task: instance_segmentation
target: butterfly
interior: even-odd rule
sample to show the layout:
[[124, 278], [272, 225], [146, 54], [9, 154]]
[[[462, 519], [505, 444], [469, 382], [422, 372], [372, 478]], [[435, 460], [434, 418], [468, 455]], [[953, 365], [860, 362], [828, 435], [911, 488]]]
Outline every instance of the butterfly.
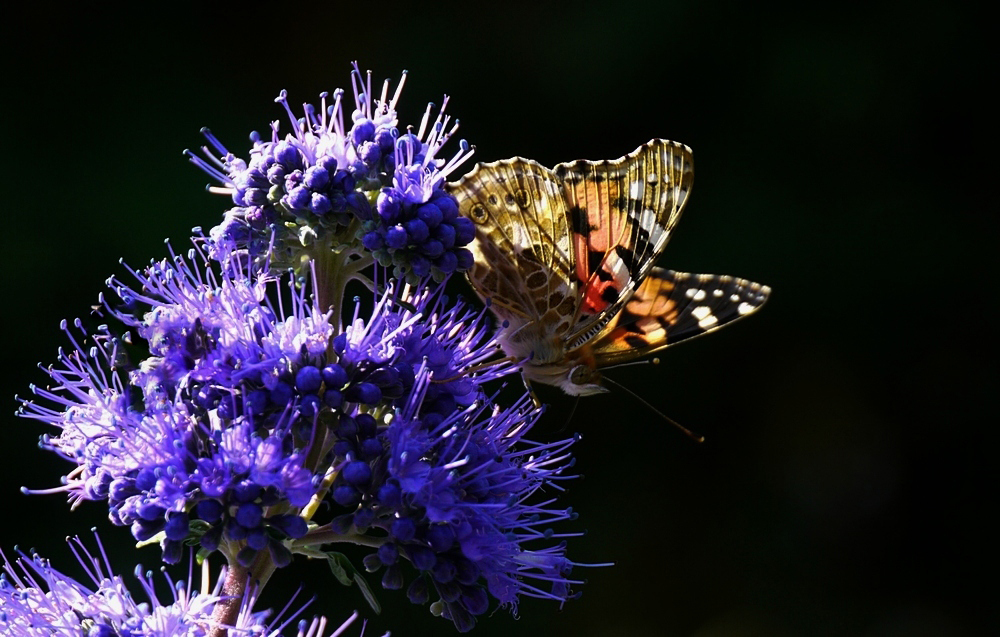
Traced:
[[573, 396], [607, 392], [601, 384], [600, 368], [650, 355], [678, 342], [707, 333], [759, 309], [769, 295], [770, 287], [729, 276], [681, 273], [653, 266], [675, 227], [691, 190], [693, 179], [692, 149], [677, 142], [655, 139], [617, 160], [567, 162], [550, 169], [521, 157], [479, 164], [459, 181], [446, 186], [458, 201], [460, 213], [473, 221], [477, 232], [470, 246], [475, 263], [466, 275], [475, 290], [502, 323], [497, 339], [507, 356], [520, 362], [524, 379], [556, 386]]

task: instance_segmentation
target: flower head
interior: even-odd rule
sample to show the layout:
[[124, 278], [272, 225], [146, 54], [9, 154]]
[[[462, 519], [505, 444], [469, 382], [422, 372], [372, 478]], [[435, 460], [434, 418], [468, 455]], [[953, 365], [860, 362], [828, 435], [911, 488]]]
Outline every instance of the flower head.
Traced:
[[250, 159], [242, 159], [227, 150], [206, 128], [202, 130], [210, 146], [203, 149], [209, 161], [188, 152], [190, 159], [223, 185], [220, 191], [230, 193], [236, 207], [227, 212], [224, 222], [210, 231], [213, 257], [228, 256], [235, 249], [245, 251], [258, 267], [301, 268], [302, 254], [319, 245], [326, 250], [359, 241], [383, 266], [395, 268], [396, 276], [414, 281], [432, 274], [439, 280], [455, 271], [471, 268], [472, 254], [465, 247], [475, 235], [472, 223], [458, 214], [457, 203], [443, 188], [445, 178], [473, 153], [464, 139], [451, 159], [441, 158], [441, 149], [459, 127], [444, 113], [448, 97], [435, 117], [430, 104], [416, 132], [399, 133], [396, 109], [406, 78], [406, 71], [390, 98], [388, 80], [383, 84], [380, 97], [373, 99], [371, 73], [363, 76], [356, 64], [351, 76], [353, 101], [341, 90], [320, 95], [320, 109], [305, 103], [302, 118], [296, 117], [283, 90], [276, 100], [285, 108], [292, 130], [282, 137], [278, 121], [272, 122], [269, 140], [254, 133]]
[[[68, 543], [90, 579], [89, 584], [79, 582], [57, 570], [49, 561], [35, 554], [30, 556], [23, 554], [11, 562], [0, 551], [0, 632], [11, 637], [52, 637], [66, 635], [86, 635], [90, 637], [207, 637], [217, 625], [212, 616], [217, 604], [226, 599], [221, 590], [226, 575], [224, 569], [214, 586], [208, 584], [200, 591], [182, 581], [172, 581], [164, 574], [171, 587], [172, 598], [165, 602], [156, 594], [152, 573], [137, 567], [135, 575], [145, 599], [135, 597], [126, 586], [122, 577], [113, 573], [100, 542], [98, 556], [93, 555], [78, 538], [71, 538]], [[244, 596], [237, 619], [227, 630], [232, 637], [277, 637], [294, 634], [284, 630], [302, 610], [282, 619], [281, 615], [268, 622], [269, 611], [253, 611], [256, 595], [251, 592]], [[296, 637], [322, 637], [325, 633], [326, 619], [299, 620]], [[355, 619], [356, 614], [338, 628], [337, 635]]]
[[265, 294], [267, 283], [216, 272], [193, 265], [201, 255], [193, 249], [186, 258], [175, 255], [133, 274], [139, 284], [128, 285], [113, 277], [109, 283], [130, 311], [108, 309], [146, 342], [150, 355], [133, 366], [127, 352], [131, 336], [115, 337], [105, 325], [92, 336], [92, 346], [84, 347], [64, 321], [73, 349], [60, 352], [58, 365], [45, 369], [54, 382], [52, 388], [31, 387], [40, 401], [22, 401], [22, 414], [58, 427], [58, 436], [43, 436], [42, 445], [76, 464], [62, 487], [73, 501], [107, 499], [112, 522], [131, 526], [136, 539], [146, 540], [163, 531], [164, 559], [179, 560], [182, 541], [194, 530], [205, 549], [214, 550], [222, 540], [245, 541], [240, 561], [251, 561], [258, 550], [269, 549], [278, 564], [287, 563], [291, 556], [280, 540], [305, 534], [306, 522], [295, 514], [317, 491], [313, 472], [307, 464], [319, 401], [306, 379], [309, 373], [323, 367], [333, 330], [328, 315], [309, 302], [304, 288], [292, 288], [290, 303], [271, 305]]
[[[336, 451], [344, 460], [330, 497], [339, 505], [351, 510], [331, 523], [336, 532], [347, 534], [379, 529], [389, 537], [365, 562], [370, 571], [385, 567], [382, 582], [385, 588], [403, 587], [402, 559], [410, 562], [419, 573], [407, 589], [410, 599], [419, 604], [438, 598], [432, 609], [453, 621], [462, 632], [472, 628], [476, 616], [488, 611], [490, 594], [502, 605], [515, 607], [520, 594], [563, 601], [571, 596], [569, 572], [574, 564], [565, 555], [564, 535], [553, 532], [552, 525], [575, 517], [572, 510], [553, 506], [553, 498], [540, 498], [542, 489], [557, 489], [571, 463], [568, 451], [572, 439], [549, 444], [530, 442], [525, 436], [542, 412], [524, 395], [511, 408], [503, 409], [483, 390], [483, 382], [513, 371], [509, 366], [489, 365], [474, 374], [469, 371], [495, 352], [496, 344], [483, 329], [482, 314], [468, 309], [460, 302], [446, 310], [447, 299], [427, 290], [412, 298], [412, 310], [385, 297], [367, 323], [356, 319], [334, 343], [342, 364], [407, 373], [404, 396], [387, 402], [388, 412], [367, 409], [339, 416]], [[377, 419], [380, 413], [392, 414], [387, 419]]]

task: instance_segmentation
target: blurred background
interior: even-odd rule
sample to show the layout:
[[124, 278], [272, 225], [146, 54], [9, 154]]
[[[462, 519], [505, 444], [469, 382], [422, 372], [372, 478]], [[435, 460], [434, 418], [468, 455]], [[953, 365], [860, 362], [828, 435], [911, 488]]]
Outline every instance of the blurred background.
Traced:
[[[996, 634], [996, 531], [987, 514], [996, 504], [996, 302], [995, 103], [985, 90], [997, 80], [995, 30], [974, 4], [880, 1], [863, 8], [682, 0], [642, 4], [579, 1], [557, 8], [531, 3], [395, 6], [386, 3], [166, 9], [153, 20], [84, 3], [69, 12], [24, 4], [3, 19], [3, 234], [4, 355], [9, 398], [46, 379], [33, 365], [52, 361], [60, 344], [59, 319], [87, 315], [120, 256], [135, 266], [165, 254], [165, 237], [183, 247], [192, 226], [214, 226], [228, 201], [203, 191], [207, 178], [181, 156], [207, 125], [238, 155], [248, 148], [247, 134], [284, 115], [272, 99], [284, 87], [297, 104], [349, 83], [349, 62], [355, 59], [379, 81], [411, 71], [400, 108], [401, 124], [418, 123], [426, 103], [447, 95], [479, 162], [523, 155], [550, 166], [563, 160], [617, 158], [656, 136], [679, 140], [695, 149], [697, 186], [661, 264], [677, 270], [738, 275], [773, 286], [772, 298], [760, 313], [721, 332], [665, 352], [660, 366], [621, 369], [608, 375], [707, 440], [697, 445], [623, 391], [583, 399], [572, 418], [573, 400], [554, 391], [542, 394], [552, 404], [535, 437], [552, 439], [576, 431], [579, 473], [564, 498], [580, 514], [569, 556], [582, 563], [615, 562], [613, 567], [579, 568], [584, 597], [564, 605], [525, 600], [516, 621], [504, 610], [482, 619], [474, 634], [734, 636], [857, 635], [876, 637]], [[4, 489], [0, 547], [33, 546], [72, 572], [64, 537], [98, 527], [120, 571], [159, 566], [156, 549], [132, 550], [127, 529], [112, 527], [96, 503], [69, 513], [63, 496], [23, 496], [17, 487], [53, 487], [68, 466], [34, 446], [43, 428], [14, 417], [10, 398], [0, 448], [0, 483]], [[306, 593], [321, 595], [313, 609], [337, 619], [365, 606], [356, 590], [339, 587], [322, 564], [300, 563], [277, 576], [265, 599], [278, 607], [303, 579]], [[371, 619], [368, 634], [454, 634], [453, 627], [392, 591], [380, 593], [384, 613]]]

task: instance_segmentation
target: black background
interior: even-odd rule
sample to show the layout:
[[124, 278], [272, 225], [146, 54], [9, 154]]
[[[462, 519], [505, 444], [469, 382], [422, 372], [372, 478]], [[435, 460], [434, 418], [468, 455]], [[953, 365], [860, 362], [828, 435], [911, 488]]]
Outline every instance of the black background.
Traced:
[[[179, 154], [202, 143], [197, 129], [206, 124], [238, 154], [248, 148], [247, 134], [284, 115], [271, 100], [284, 87], [295, 105], [347, 83], [353, 58], [380, 80], [410, 69], [400, 123], [418, 123], [425, 104], [446, 93], [479, 162], [520, 155], [545, 163], [619, 157], [654, 136], [680, 140], [695, 149], [697, 176], [693, 198], [660, 264], [679, 270], [733, 274], [770, 284], [774, 295], [758, 316], [664, 354], [660, 367], [632, 367], [608, 374], [708, 440], [697, 446], [623, 392], [583, 399], [567, 426], [572, 399], [546, 392], [553, 405], [535, 437], [582, 433], [576, 468], [585, 476], [565, 494], [588, 534], [571, 542], [570, 556], [581, 562], [615, 562], [616, 566], [575, 571], [587, 580], [582, 599], [565, 604], [526, 601], [516, 622], [503, 610], [481, 620], [477, 634], [742, 636], [761, 635], [979, 635], [995, 628], [995, 474], [997, 369], [992, 347], [996, 308], [994, 148], [995, 29], [976, 8], [935, 2], [879, 2], [861, 10], [716, 2], [524, 4], [398, 7], [358, 2], [319, 7], [301, 3], [181, 10], [149, 17], [94, 8], [22, 10], [3, 19], [3, 309], [8, 396], [46, 380], [33, 364], [52, 361], [62, 341], [57, 321], [87, 314], [120, 256], [135, 266], [165, 254], [164, 237], [182, 246], [192, 225], [213, 226], [227, 202], [201, 190], [207, 179]], [[73, 571], [62, 537], [98, 527], [120, 572], [158, 564], [154, 548], [134, 556], [126, 529], [111, 527], [98, 504], [85, 504], [71, 514], [61, 496], [22, 496], [16, 488], [54, 486], [68, 465], [34, 447], [42, 428], [13, 416], [11, 403], [3, 427], [1, 547], [33, 546]], [[339, 619], [364, 604], [355, 592], [335, 585], [322, 564], [302, 563], [277, 575], [266, 601], [277, 606], [297, 585], [322, 597], [313, 609]], [[368, 634], [452, 634], [451, 626], [387, 591]]]

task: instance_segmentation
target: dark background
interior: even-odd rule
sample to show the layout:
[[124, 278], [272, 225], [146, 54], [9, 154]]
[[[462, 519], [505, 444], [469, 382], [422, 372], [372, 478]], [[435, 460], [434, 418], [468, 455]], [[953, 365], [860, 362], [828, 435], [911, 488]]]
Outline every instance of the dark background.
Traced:
[[[213, 226], [228, 202], [202, 192], [206, 179], [179, 152], [202, 143], [197, 129], [206, 124], [238, 154], [248, 149], [247, 134], [284, 115], [271, 99], [286, 87], [294, 105], [348, 83], [353, 58], [380, 80], [410, 69], [400, 123], [418, 123], [425, 103], [447, 93], [480, 162], [521, 154], [544, 163], [620, 157], [654, 136], [680, 140], [695, 149], [697, 177], [693, 198], [660, 263], [679, 270], [734, 274], [769, 284], [775, 292], [763, 311], [743, 323], [665, 353], [662, 366], [618, 370], [612, 377], [708, 440], [697, 446], [623, 392], [584, 399], [563, 433], [572, 400], [546, 392], [553, 405], [537, 437], [580, 431], [577, 467], [584, 476], [565, 494], [588, 534], [571, 542], [571, 558], [617, 565], [576, 571], [588, 580], [582, 599], [565, 605], [526, 601], [516, 622], [503, 610], [481, 621], [477, 634], [746, 636], [757, 635], [981, 635], [996, 629], [995, 473], [997, 368], [992, 350], [997, 291], [994, 247], [998, 237], [994, 147], [995, 29], [976, 8], [936, 2], [880, 2], [859, 10], [717, 2], [514, 4], [479, 8], [426, 3], [404, 10], [382, 3], [194, 9], [150, 18], [93, 9], [24, 11], [3, 19], [3, 151], [4, 359], [9, 397], [46, 378], [32, 365], [55, 359], [60, 318], [86, 315], [120, 256], [135, 266], [164, 255], [164, 237], [182, 246], [192, 225]], [[0, 547], [34, 546], [72, 571], [62, 537], [97, 526], [108, 545], [129, 547], [128, 530], [112, 527], [96, 503], [70, 514], [62, 496], [21, 496], [18, 486], [53, 487], [68, 466], [34, 447], [41, 428], [12, 416], [12, 400], [4, 425], [0, 482], [5, 490]], [[355, 592], [335, 585], [322, 564], [304, 564], [278, 575], [268, 599], [275, 606], [303, 579], [306, 592], [322, 595], [314, 609], [338, 619], [364, 604]], [[450, 625], [388, 591], [368, 634], [453, 634]], [[137, 559], [156, 567], [156, 551], [123, 548], [112, 559], [127, 574]]]

